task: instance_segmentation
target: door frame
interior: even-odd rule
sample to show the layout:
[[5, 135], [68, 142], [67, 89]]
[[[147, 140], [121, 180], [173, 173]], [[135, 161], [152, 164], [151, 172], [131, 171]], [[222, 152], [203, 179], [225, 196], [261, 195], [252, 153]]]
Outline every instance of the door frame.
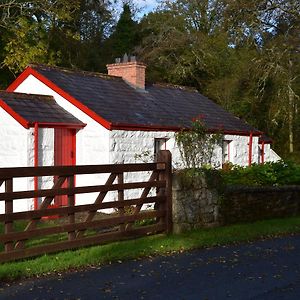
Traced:
[[[57, 166], [57, 161], [58, 153], [55, 151], [60, 151], [63, 153], [62, 148], [63, 150], [64, 145], [63, 144], [59, 145], [61, 147], [56, 147], [57, 138], [56, 140], [57, 129], [62, 131], [63, 133], [63, 130], [70, 131], [71, 139], [70, 152], [71, 150], [71, 163], [72, 166], [76, 165], [76, 138], [77, 130], [73, 128], [57, 127], [58, 128], [54, 128], [54, 166]], [[54, 201], [54, 205], [62, 206], [63, 205], [67, 205], [68, 200], [67, 199], [68, 195], [63, 195], [59, 196], [55, 196]], [[63, 182], [65, 183], [62, 186], [62, 188], [67, 188], [67, 182]], [[62, 164], [59, 166], [69, 165], [71, 164], [63, 164], [63, 158], [62, 160]], [[74, 175], [74, 186], [76, 183], [76, 179]], [[54, 182], [56, 181], [56, 177], [54, 177]], [[75, 196], [74, 197], [74, 201], [76, 201]]]

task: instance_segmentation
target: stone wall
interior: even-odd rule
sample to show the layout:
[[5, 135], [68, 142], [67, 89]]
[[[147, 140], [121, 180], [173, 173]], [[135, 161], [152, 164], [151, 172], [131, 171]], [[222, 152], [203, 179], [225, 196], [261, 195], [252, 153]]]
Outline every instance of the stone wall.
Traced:
[[221, 223], [226, 224], [255, 221], [264, 219], [285, 217], [299, 215], [300, 213], [300, 186], [284, 186], [280, 187], [237, 187], [227, 188], [220, 202], [220, 212], [219, 219]]
[[173, 227], [175, 233], [179, 233], [190, 230], [203, 227], [209, 227], [254, 221], [272, 218], [279, 218], [300, 215], [300, 186], [264, 187], [227, 187], [224, 192], [220, 193], [215, 188], [209, 188], [204, 177], [199, 177], [186, 180], [180, 172], [173, 173], [173, 197], [172, 201]]
[[216, 190], [209, 189], [204, 178], [198, 177], [187, 182], [184, 179], [182, 173], [178, 172], [173, 174], [173, 193], [172, 197], [173, 231], [176, 233], [180, 233], [186, 231], [203, 227], [210, 227], [219, 225], [218, 219], [219, 215], [218, 198], [218, 194]]

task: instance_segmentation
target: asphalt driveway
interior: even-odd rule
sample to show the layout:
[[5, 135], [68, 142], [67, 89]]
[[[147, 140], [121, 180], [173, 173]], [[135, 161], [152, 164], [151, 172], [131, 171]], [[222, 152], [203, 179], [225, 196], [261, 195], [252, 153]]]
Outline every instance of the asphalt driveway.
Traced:
[[0, 299], [87, 299], [265, 299], [300, 299], [300, 235], [296, 235], [240, 245], [197, 250], [166, 257], [159, 257], [116, 263], [109, 265], [101, 266], [84, 271], [47, 278], [29, 280], [11, 285], [0, 283]]

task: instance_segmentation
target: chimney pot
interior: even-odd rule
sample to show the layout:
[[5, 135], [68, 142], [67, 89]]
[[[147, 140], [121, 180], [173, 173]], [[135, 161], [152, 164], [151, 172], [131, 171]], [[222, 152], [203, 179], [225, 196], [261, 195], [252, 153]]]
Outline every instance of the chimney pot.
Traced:
[[123, 63], [127, 63], [128, 61], [128, 56], [126, 52], [123, 57]]
[[116, 58], [115, 61], [116, 64], [121, 63], [121, 58]]
[[136, 62], [136, 56], [131, 56], [130, 59], [131, 62]]

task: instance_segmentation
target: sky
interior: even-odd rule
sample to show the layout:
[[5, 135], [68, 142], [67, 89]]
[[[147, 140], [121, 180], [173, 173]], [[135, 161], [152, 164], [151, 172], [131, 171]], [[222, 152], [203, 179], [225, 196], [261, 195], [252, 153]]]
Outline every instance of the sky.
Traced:
[[[152, 11], [157, 8], [159, 4], [162, 0], [132, 0], [138, 10], [137, 17], [138, 19], [142, 17], [143, 15], [148, 13], [151, 11]], [[121, 11], [122, 3], [122, 1], [118, 1], [119, 7], [119, 9], [117, 10]]]
[[154, 9], [158, 6], [159, 2], [156, 0], [134, 0], [134, 1], [138, 7], [142, 8], [144, 13], [146, 13]]

